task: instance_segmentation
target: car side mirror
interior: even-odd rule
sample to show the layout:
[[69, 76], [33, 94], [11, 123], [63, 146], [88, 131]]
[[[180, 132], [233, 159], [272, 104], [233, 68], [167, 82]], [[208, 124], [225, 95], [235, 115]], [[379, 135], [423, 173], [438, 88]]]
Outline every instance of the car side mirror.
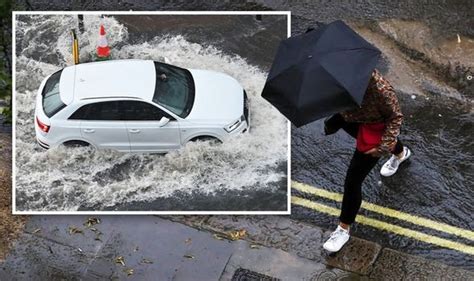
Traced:
[[171, 120], [166, 117], [162, 117], [159, 122], [158, 125], [160, 127], [162, 127], [166, 125], [166, 124]]

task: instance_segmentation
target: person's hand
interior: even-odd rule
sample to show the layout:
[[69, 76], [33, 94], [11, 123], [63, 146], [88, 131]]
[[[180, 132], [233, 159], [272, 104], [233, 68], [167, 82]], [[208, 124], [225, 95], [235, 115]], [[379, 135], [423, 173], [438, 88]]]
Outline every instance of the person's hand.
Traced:
[[376, 148], [373, 148], [363, 153], [366, 154], [371, 155], [373, 157], [381, 157], [381, 155], [380, 151]]

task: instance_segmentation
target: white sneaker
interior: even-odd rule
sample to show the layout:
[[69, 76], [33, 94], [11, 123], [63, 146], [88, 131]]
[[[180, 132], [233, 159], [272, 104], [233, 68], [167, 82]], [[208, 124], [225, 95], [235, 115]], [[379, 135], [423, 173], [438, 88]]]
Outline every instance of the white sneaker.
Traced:
[[391, 176], [397, 172], [399, 165], [411, 156], [411, 151], [405, 146], [404, 145], [403, 152], [403, 156], [400, 160], [397, 156], [393, 155], [391, 157], [382, 167], [380, 171], [380, 175], [387, 177]]
[[340, 226], [338, 226], [336, 230], [332, 233], [329, 239], [324, 243], [323, 248], [328, 251], [331, 252], [338, 252], [345, 244], [349, 239], [350, 238], [349, 231], [344, 229]]

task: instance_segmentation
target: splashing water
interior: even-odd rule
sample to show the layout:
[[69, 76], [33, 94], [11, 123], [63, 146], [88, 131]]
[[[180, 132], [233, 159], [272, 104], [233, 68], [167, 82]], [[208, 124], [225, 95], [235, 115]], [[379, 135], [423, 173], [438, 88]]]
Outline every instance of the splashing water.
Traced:
[[162, 155], [146, 154], [126, 154], [113, 151], [96, 151], [90, 148], [57, 148], [45, 151], [36, 144], [33, 121], [36, 91], [42, 79], [53, 72], [72, 63], [69, 28], [78, 24], [74, 16], [21, 16], [17, 18], [16, 33], [16, 194], [17, 211], [73, 211], [82, 206], [93, 206], [103, 208], [125, 203], [150, 201], [160, 197], [169, 197], [178, 192], [211, 194], [217, 191], [227, 190], [272, 189], [287, 176], [281, 166], [287, 166], [287, 123], [281, 115], [259, 96], [265, 81], [266, 74], [258, 68], [248, 64], [242, 57], [226, 55], [215, 47], [191, 43], [181, 36], [172, 36], [157, 37], [146, 42], [131, 45], [127, 44], [128, 33], [125, 27], [112, 17], [84, 16], [86, 30], [79, 37], [82, 61], [90, 61], [95, 50], [98, 30], [101, 23], [107, 26], [107, 37], [114, 59], [135, 58], [161, 60], [166, 57], [168, 62], [181, 67], [213, 70], [225, 73], [237, 79], [248, 92], [251, 117], [251, 133], [241, 135], [221, 145], [212, 146], [205, 142], [191, 143], [181, 150]]

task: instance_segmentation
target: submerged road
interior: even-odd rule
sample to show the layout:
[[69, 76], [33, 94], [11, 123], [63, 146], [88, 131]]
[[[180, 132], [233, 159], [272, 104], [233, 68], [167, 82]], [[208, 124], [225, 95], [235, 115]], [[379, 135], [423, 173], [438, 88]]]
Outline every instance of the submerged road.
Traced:
[[222, 15], [180, 16], [156, 15], [112, 16], [86, 15], [83, 22], [84, 32], [78, 35], [81, 63], [94, 60], [99, 24], [104, 24], [113, 59], [154, 59], [187, 68], [212, 70], [233, 76], [245, 89], [248, 97], [251, 130], [217, 146], [204, 142], [191, 143], [182, 149], [164, 155], [120, 153], [112, 151], [98, 151], [78, 148], [66, 149], [61, 147], [45, 151], [37, 145], [32, 121], [36, 92], [44, 77], [72, 63], [69, 42], [69, 29], [78, 26], [77, 16], [39, 16], [19, 15], [16, 24], [16, 125], [16, 207], [18, 211], [146, 211], [227, 212], [258, 211], [287, 213], [288, 209], [287, 165], [288, 132], [286, 120], [259, 95], [279, 41], [288, 35], [287, 15], [271, 15], [258, 19], [252, 15]]

